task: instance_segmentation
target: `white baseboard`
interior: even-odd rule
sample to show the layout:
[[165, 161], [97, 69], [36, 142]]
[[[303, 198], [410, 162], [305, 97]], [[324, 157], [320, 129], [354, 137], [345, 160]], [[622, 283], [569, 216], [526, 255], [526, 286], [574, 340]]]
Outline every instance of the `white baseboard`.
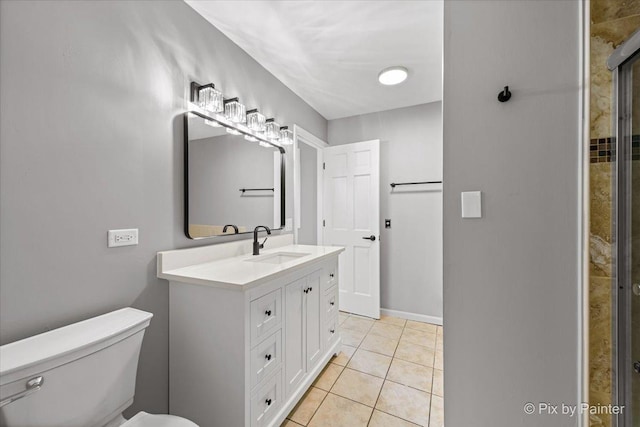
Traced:
[[441, 325], [444, 323], [442, 317], [431, 316], [427, 315], [420, 314], [401, 311], [382, 308], [380, 310], [381, 314], [404, 319], [417, 321]]

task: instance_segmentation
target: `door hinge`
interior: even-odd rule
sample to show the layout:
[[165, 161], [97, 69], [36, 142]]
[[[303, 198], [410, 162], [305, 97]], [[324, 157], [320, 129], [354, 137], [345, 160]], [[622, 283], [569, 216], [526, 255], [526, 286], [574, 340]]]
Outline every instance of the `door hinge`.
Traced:
[[327, 163], [323, 162], [323, 170], [326, 170], [326, 164]]
[[324, 220], [322, 222], [324, 228], [326, 225], [326, 221]]

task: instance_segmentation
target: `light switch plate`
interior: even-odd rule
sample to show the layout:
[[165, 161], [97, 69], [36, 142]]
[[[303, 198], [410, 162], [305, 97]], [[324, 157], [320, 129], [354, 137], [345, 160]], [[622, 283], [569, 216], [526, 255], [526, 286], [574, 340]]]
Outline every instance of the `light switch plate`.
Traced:
[[481, 201], [482, 197], [480, 191], [474, 191], [470, 192], [461, 192], [462, 218], [482, 218], [482, 212]]
[[138, 245], [138, 228], [134, 229], [130, 229], [108, 230], [108, 247], [118, 247], [125, 246]]

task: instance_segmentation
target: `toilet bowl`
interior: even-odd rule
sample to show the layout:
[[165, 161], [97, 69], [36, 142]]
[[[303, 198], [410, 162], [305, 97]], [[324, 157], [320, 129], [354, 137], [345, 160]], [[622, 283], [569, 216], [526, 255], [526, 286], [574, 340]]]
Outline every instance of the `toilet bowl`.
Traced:
[[156, 415], [140, 412], [127, 421], [121, 413], [133, 403], [139, 354], [145, 330], [153, 315], [133, 308], [125, 308], [18, 341], [0, 347], [0, 427], [198, 427], [194, 422], [172, 415]]
[[158, 415], [149, 414], [145, 412], [140, 412], [119, 427], [198, 427], [195, 423], [183, 418], [171, 415], [166, 415], [162, 414]]

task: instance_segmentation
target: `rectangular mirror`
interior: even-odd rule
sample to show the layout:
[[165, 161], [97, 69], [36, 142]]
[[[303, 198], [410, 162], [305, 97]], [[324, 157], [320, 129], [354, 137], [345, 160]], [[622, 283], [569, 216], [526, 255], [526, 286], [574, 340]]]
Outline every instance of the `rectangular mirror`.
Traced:
[[273, 229], [279, 229], [284, 226], [285, 182], [285, 163], [284, 150], [265, 139], [258, 139], [229, 123], [216, 120], [195, 111], [185, 113], [185, 234], [192, 240], [234, 234], [250, 233], [257, 225], [265, 225]]

